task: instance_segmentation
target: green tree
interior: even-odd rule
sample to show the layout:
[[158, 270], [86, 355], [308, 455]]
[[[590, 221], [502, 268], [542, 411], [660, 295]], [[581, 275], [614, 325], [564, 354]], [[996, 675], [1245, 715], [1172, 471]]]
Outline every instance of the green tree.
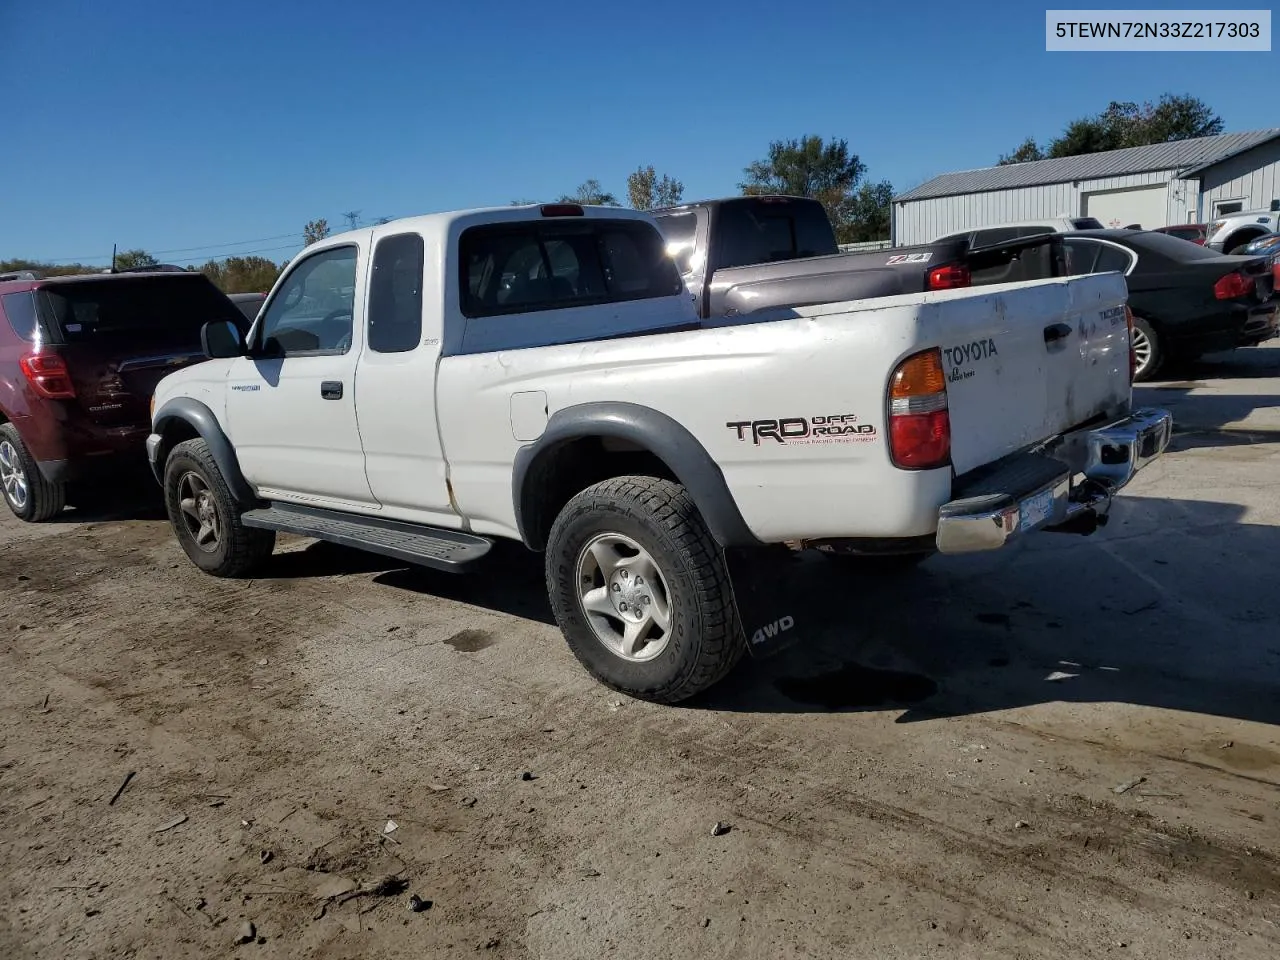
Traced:
[[304, 227], [304, 246], [308, 246], [312, 244], [328, 237], [330, 233], [330, 229], [326, 219], [321, 218], [308, 222]]
[[651, 164], [646, 167], [640, 167], [627, 177], [627, 186], [630, 205], [636, 210], [649, 210], [679, 204], [683, 196], [683, 183], [665, 174], [659, 177]]
[[28, 260], [18, 259], [0, 260], [0, 273], [31, 271], [47, 277], [56, 276], [100, 273], [104, 268], [75, 263], [67, 264], [58, 264]]
[[1221, 134], [1224, 128], [1223, 120], [1203, 100], [1187, 95], [1164, 94], [1155, 102], [1112, 101], [1101, 113], [1077, 118], [1068, 123], [1061, 134], [1041, 149], [1030, 137], [1012, 154], [1000, 158], [999, 164], [1015, 163], [1047, 157], [1058, 158]]
[[559, 202], [566, 203], [575, 203], [586, 205], [616, 206], [618, 202], [614, 195], [603, 191], [599, 181], [593, 178], [587, 180], [579, 186], [574, 195], [561, 195]]
[[283, 267], [266, 258], [258, 256], [233, 256], [218, 260], [211, 260], [199, 269], [226, 293], [269, 292]]
[[[860, 222], [855, 219], [855, 211], [863, 209], [856, 201], [856, 190], [866, 170], [865, 165], [856, 154], [851, 153], [846, 140], [833, 138], [829, 143], [817, 135], [808, 135], [798, 139], [773, 141], [769, 145], [767, 158], [754, 162], [744, 169], [745, 180], [738, 185], [744, 195], [754, 196], [776, 194], [813, 198], [822, 203], [828, 214], [840, 242], [853, 242], [849, 239], [860, 232]], [[873, 192], [868, 199], [878, 196]]]
[[135, 249], [118, 253], [115, 258], [115, 267], [119, 270], [142, 268], [155, 266], [159, 263], [154, 256], [141, 249]]
[[842, 243], [887, 240], [890, 236], [893, 190], [892, 184], [888, 180], [875, 183], [865, 183], [841, 205], [838, 219], [832, 222], [837, 226], [837, 239]]
[[1020, 146], [1010, 154], [1001, 156], [997, 165], [1007, 165], [1035, 161], [1044, 159], [1044, 154], [1033, 138], [1027, 137]]

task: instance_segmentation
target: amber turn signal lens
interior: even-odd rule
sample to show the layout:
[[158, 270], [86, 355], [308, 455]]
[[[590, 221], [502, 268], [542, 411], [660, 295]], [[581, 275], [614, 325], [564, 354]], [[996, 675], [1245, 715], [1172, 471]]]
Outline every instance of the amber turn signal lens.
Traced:
[[923, 396], [943, 392], [947, 386], [940, 353], [936, 347], [910, 357], [901, 363], [895, 372], [891, 381], [889, 395], [891, 399]]

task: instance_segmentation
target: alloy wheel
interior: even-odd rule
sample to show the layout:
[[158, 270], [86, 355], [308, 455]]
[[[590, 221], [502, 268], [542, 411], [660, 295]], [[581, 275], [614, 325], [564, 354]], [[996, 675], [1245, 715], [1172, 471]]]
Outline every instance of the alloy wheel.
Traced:
[[577, 563], [577, 578], [580, 603], [595, 637], [616, 655], [627, 661], [642, 662], [654, 659], [666, 649], [670, 638], [671, 600], [665, 577], [649, 553], [630, 537], [615, 532], [596, 536], [583, 547]]
[[8, 440], [0, 441], [0, 485], [6, 498], [15, 509], [21, 511], [26, 507], [29, 497], [29, 484], [16, 447]]

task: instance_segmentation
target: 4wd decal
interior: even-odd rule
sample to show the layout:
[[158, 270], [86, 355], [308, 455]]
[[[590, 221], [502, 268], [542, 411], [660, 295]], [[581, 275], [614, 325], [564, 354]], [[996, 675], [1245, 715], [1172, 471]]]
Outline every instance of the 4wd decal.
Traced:
[[725, 426], [736, 431], [738, 440], [743, 441], [750, 439], [754, 445], [760, 445], [763, 440], [772, 440], [780, 444], [805, 444], [874, 441], [877, 435], [876, 427], [869, 424], [860, 424], [856, 415], [844, 414], [810, 417], [797, 417], [728, 422]]
[[919, 253], [903, 254], [890, 256], [886, 261], [886, 265], [898, 265], [903, 264], [928, 263], [932, 256], [932, 252]]
[[975, 364], [998, 356], [998, 350], [993, 337], [985, 340], [976, 340], [971, 343], [942, 349], [945, 364], [948, 370], [947, 378], [949, 382], [957, 382], [971, 378], [976, 374]]

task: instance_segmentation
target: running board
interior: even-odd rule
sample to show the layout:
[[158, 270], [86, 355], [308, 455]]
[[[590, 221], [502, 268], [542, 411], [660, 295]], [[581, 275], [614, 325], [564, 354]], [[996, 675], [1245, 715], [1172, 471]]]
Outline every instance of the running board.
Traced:
[[301, 506], [276, 504], [269, 507], [245, 512], [240, 518], [245, 526], [286, 532], [385, 555], [405, 562], [451, 572], [464, 572], [488, 553], [494, 543], [490, 539], [463, 532], [398, 521]]

